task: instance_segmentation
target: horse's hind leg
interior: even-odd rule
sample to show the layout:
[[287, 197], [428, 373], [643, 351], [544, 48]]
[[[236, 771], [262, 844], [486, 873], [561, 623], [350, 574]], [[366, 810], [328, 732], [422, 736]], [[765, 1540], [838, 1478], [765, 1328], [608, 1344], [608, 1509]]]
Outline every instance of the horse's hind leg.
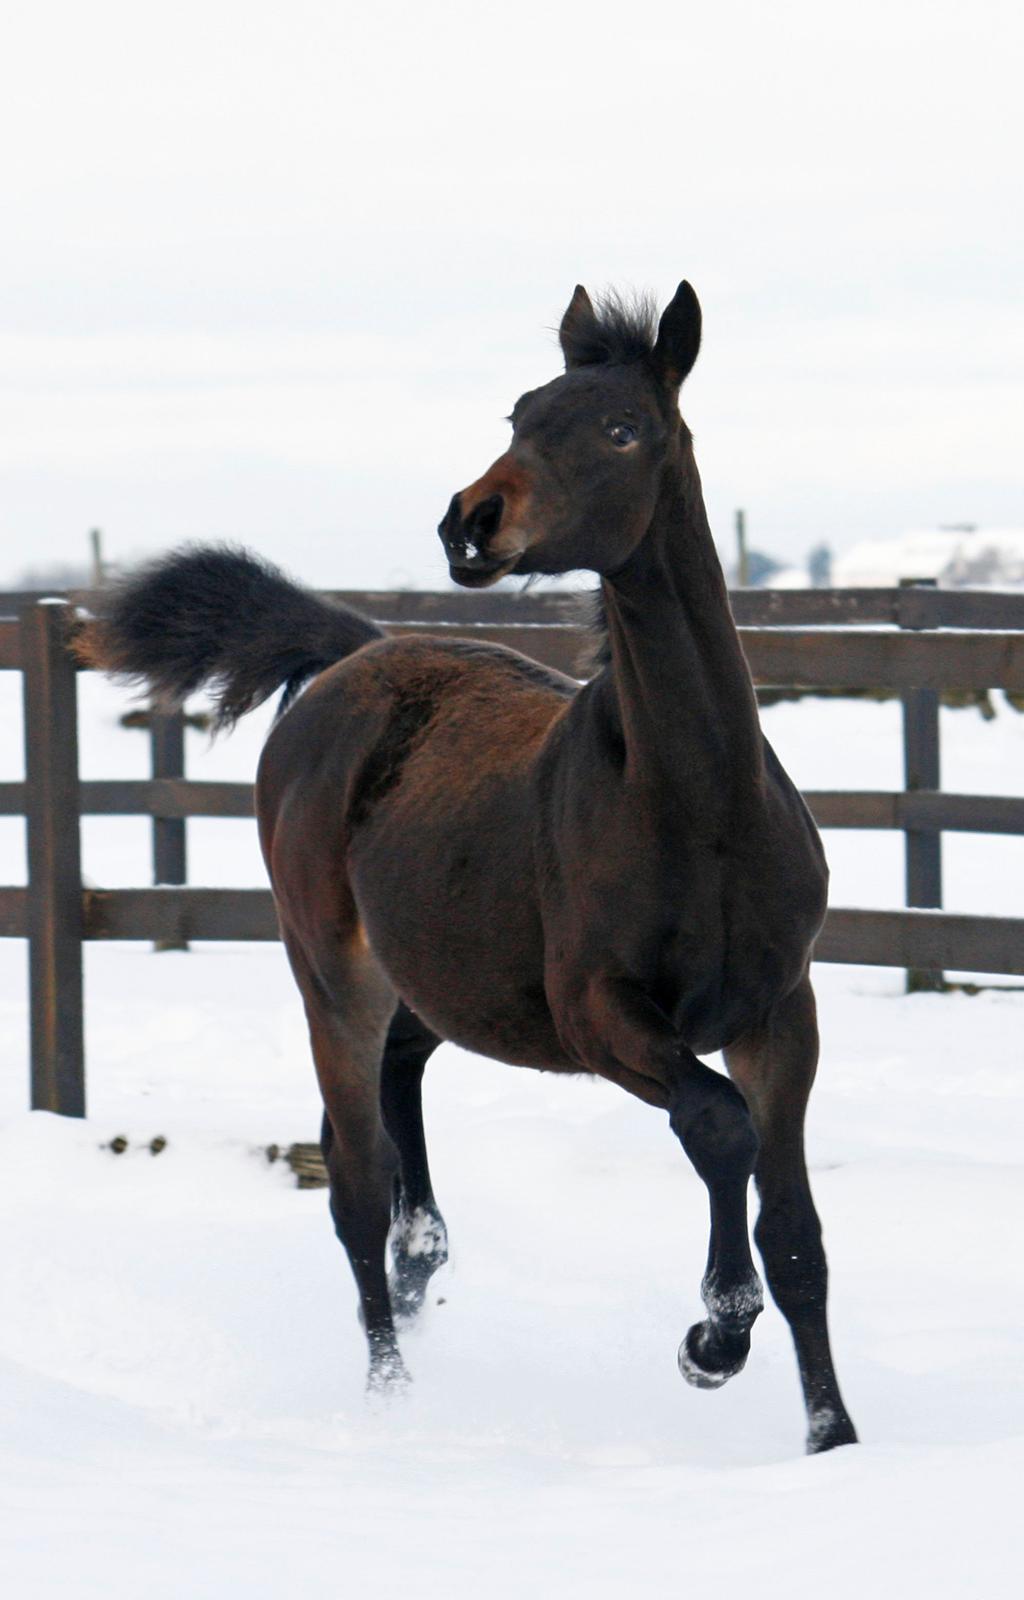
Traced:
[[398, 1152], [400, 1168], [394, 1184], [390, 1241], [393, 1266], [388, 1282], [393, 1312], [397, 1318], [410, 1319], [421, 1310], [431, 1276], [447, 1259], [447, 1231], [432, 1190], [423, 1129], [421, 1088], [425, 1063], [440, 1041], [404, 1005], [400, 1005], [391, 1023], [384, 1049], [381, 1073], [381, 1108], [385, 1127]]
[[397, 1151], [385, 1128], [380, 1110], [380, 1067], [386, 1028], [395, 1004], [395, 995], [365, 948], [336, 949], [314, 961], [286, 929], [284, 942], [304, 1000], [315, 1066], [325, 1109], [321, 1142], [329, 1180], [331, 1211], [338, 1237], [347, 1252], [359, 1293], [361, 1316], [369, 1348], [369, 1386], [377, 1390], [406, 1377], [396, 1338], [386, 1277], [385, 1252], [391, 1220], [391, 1195], [398, 1164]]
[[806, 1105], [817, 1065], [818, 1041], [814, 996], [806, 978], [756, 1034], [742, 1039], [725, 1052], [729, 1072], [744, 1093], [760, 1139], [755, 1175], [762, 1208], [754, 1231], [772, 1295], [789, 1324], [793, 1336], [808, 1417], [808, 1451], [814, 1453], [856, 1441], [856, 1433], [841, 1396], [832, 1361], [826, 1314], [827, 1268], [819, 1222], [811, 1194], [804, 1157], [803, 1130]]

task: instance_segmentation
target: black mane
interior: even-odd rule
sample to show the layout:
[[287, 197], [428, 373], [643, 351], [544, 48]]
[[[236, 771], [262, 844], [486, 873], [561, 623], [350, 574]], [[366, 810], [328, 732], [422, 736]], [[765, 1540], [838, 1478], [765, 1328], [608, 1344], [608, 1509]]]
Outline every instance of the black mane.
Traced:
[[561, 340], [567, 363], [572, 366], [604, 364], [629, 364], [647, 358], [653, 350], [658, 330], [658, 306], [650, 295], [640, 294], [627, 298], [614, 291], [609, 291], [598, 297], [596, 305], [578, 309], [568, 325], [563, 324]]

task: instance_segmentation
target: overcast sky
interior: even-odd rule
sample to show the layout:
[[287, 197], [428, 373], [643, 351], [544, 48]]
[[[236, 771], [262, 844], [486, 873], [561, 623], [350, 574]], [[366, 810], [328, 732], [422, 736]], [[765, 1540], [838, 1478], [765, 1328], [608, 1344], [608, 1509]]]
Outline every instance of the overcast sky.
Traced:
[[26, 566], [81, 557], [88, 527], [102, 526], [108, 554], [123, 560], [187, 538], [243, 539], [310, 581], [341, 586], [446, 583], [435, 526], [449, 498], [504, 448], [512, 400], [559, 370], [553, 328], [576, 282], [652, 288], [663, 301], [686, 275], [705, 306], [705, 347], [683, 395], [719, 545], [731, 554], [733, 508], [746, 508], [753, 544], [796, 560], [822, 538], [840, 550], [860, 537], [955, 520], [1021, 526], [1024, 341], [1021, 65], [1024, 28], [1020, 4], [709, 0], [704, 3], [346, 3], [180, 0], [174, 5], [34, 2], [0, 7], [0, 585]]

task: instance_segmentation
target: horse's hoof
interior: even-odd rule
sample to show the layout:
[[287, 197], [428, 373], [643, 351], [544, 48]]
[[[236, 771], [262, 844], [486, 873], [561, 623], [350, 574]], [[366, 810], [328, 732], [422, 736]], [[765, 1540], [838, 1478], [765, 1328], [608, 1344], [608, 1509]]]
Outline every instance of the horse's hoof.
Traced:
[[736, 1362], [723, 1366], [709, 1367], [700, 1360], [698, 1355], [706, 1336], [707, 1324], [702, 1323], [692, 1326], [679, 1348], [677, 1359], [680, 1372], [686, 1381], [694, 1387], [707, 1390], [720, 1388], [744, 1367], [746, 1360], [745, 1351]]
[[389, 1237], [393, 1266], [388, 1278], [388, 1287], [394, 1318], [401, 1324], [408, 1325], [418, 1317], [424, 1305], [430, 1280], [436, 1271], [447, 1262], [448, 1254], [447, 1234], [443, 1220], [437, 1211], [420, 1208], [411, 1213], [398, 1212]]
[[388, 1289], [394, 1319], [397, 1324], [407, 1327], [418, 1319], [427, 1298], [427, 1291], [433, 1269], [418, 1267], [413, 1270], [393, 1271], [388, 1278]]
[[807, 1455], [823, 1453], [838, 1447], [858, 1443], [858, 1438], [853, 1423], [845, 1411], [826, 1406], [810, 1414], [806, 1450]]
[[399, 1352], [396, 1350], [372, 1360], [367, 1379], [367, 1395], [375, 1399], [389, 1399], [396, 1398], [406, 1392], [411, 1384], [411, 1378]]

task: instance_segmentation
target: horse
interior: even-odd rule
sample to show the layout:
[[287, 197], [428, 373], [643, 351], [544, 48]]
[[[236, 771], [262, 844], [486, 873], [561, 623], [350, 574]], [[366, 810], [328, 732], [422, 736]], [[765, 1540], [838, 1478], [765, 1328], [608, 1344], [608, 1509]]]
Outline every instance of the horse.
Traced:
[[[420, 1087], [426, 1062], [441, 1040], [518, 1067], [604, 1077], [661, 1112], [708, 1190], [711, 1240], [701, 1290], [706, 1315], [682, 1339], [677, 1364], [689, 1384], [714, 1390], [743, 1368], [764, 1298], [748, 1240], [747, 1189], [752, 1175], [761, 1199], [755, 1235], [771, 1291], [792, 1331], [813, 1453], [856, 1441], [832, 1363], [826, 1312], [827, 1265], [804, 1158], [803, 1123], [819, 1050], [809, 959], [825, 913], [828, 875], [821, 842], [804, 803], [763, 735], [677, 396], [701, 345], [701, 311], [686, 281], [665, 308], [576, 288], [558, 330], [566, 370], [516, 400], [507, 450], [450, 503], [438, 530], [454, 583], [482, 589], [509, 575], [598, 574], [603, 642], [599, 671], [584, 685], [497, 644], [427, 636], [394, 638], [352, 609], [316, 597], [255, 556], [229, 546], [184, 547], [120, 583], [82, 629], [82, 659], [174, 703], [207, 684], [222, 727], [284, 687], [283, 705], [260, 758], [255, 796], [259, 832], [288, 958], [303, 1001], [324, 1109], [322, 1137], [334, 1227], [351, 1261], [368, 1348], [370, 1388], [387, 1389], [407, 1380], [395, 1327], [420, 1312], [431, 1276], [447, 1258], [447, 1231], [433, 1192], [423, 1129]], [[699, 1058], [723, 1051], [726, 1074]]]

